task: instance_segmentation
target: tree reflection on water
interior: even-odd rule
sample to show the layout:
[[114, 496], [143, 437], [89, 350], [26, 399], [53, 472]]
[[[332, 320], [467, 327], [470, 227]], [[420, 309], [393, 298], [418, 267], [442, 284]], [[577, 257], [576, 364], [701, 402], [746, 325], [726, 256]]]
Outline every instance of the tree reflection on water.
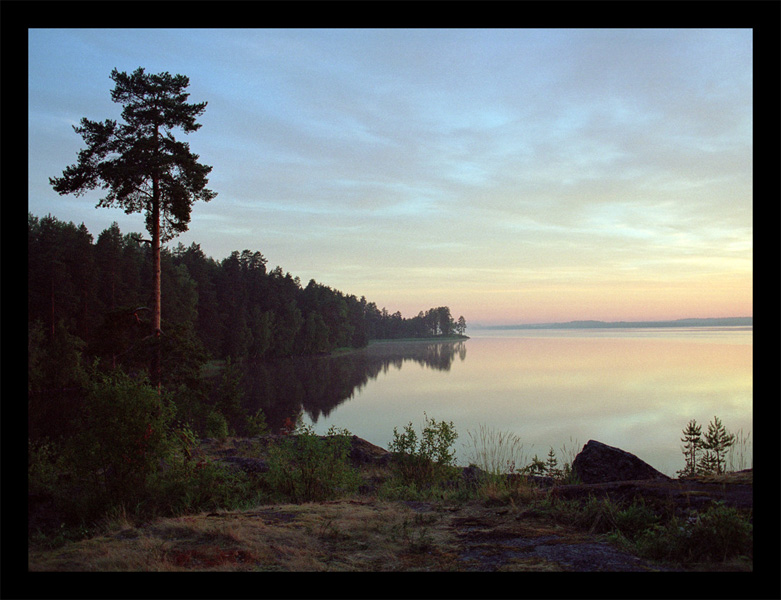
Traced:
[[462, 361], [466, 358], [466, 345], [464, 341], [446, 342], [426, 342], [422, 341], [404, 342], [376, 342], [366, 348], [341, 355], [317, 357], [296, 357], [271, 361], [259, 361], [247, 363], [243, 380], [245, 391], [243, 405], [250, 415], [262, 408], [271, 432], [279, 432], [288, 419], [294, 422], [303, 412], [315, 423], [321, 416], [326, 417], [340, 404], [351, 398], [371, 380], [392, 369], [401, 369], [404, 361], [411, 361], [425, 368], [448, 372], [456, 358]]

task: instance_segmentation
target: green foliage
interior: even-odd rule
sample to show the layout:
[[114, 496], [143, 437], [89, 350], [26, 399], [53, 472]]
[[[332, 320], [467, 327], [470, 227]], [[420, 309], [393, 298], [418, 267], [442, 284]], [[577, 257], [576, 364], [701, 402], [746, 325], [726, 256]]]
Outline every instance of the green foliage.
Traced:
[[619, 508], [606, 498], [599, 499], [591, 496], [585, 502], [573, 501], [558, 501], [548, 506], [548, 509], [557, 521], [563, 522], [587, 530], [592, 533], [606, 533], [615, 529], [615, 519]]
[[217, 401], [216, 408], [224, 417], [227, 422], [229, 431], [235, 435], [236, 431], [243, 431], [247, 415], [241, 403], [244, 396], [244, 388], [242, 384], [242, 378], [244, 369], [241, 363], [233, 361], [229, 356], [224, 366], [217, 392]]
[[735, 436], [727, 431], [718, 417], [714, 416], [713, 421], [709, 423], [703, 445], [712, 470], [717, 474], [721, 474], [725, 472], [726, 458], [727, 451], [735, 442]]
[[187, 459], [173, 463], [165, 471], [161, 471], [152, 481], [145, 502], [146, 514], [175, 515], [198, 511], [241, 508], [253, 501], [261, 501], [258, 482], [251, 476], [241, 471], [216, 465], [208, 460], [198, 460]]
[[[196, 434], [188, 427], [174, 424], [174, 405], [149, 385], [145, 378], [134, 379], [119, 371], [95, 376], [95, 381], [88, 387], [78, 420], [78, 431], [58, 442], [28, 440], [28, 484], [30, 492], [50, 498], [60, 517], [72, 532], [114, 510], [127, 510], [128, 515], [143, 519], [195, 510], [238, 507], [258, 497], [259, 484], [249, 475], [212, 464], [198, 455]], [[227, 426], [222, 418], [223, 432]]]
[[723, 474], [726, 470], [728, 450], [735, 444], [737, 439], [735, 435], [727, 431], [719, 418], [715, 416], [708, 425], [708, 429], [703, 440], [702, 435], [702, 428], [694, 419], [690, 420], [683, 432], [681, 440], [685, 445], [681, 448], [685, 458], [685, 467], [677, 473], [682, 477], [688, 477], [703, 474]]
[[39, 318], [34, 321], [28, 322], [28, 353], [27, 357], [28, 373], [28, 393], [36, 389], [42, 389], [44, 386], [44, 369], [49, 363], [48, 357], [45, 348], [45, 335], [42, 322]]
[[51, 335], [47, 337], [43, 330], [41, 320], [28, 324], [28, 391], [36, 391], [44, 389], [58, 389], [83, 386], [87, 380], [87, 370], [84, 363], [83, 352], [86, 345], [82, 339], [68, 331], [63, 320], [59, 320], [53, 327]]
[[215, 409], [208, 413], [206, 420], [206, 432], [207, 436], [219, 439], [223, 439], [229, 436], [228, 422], [222, 413], [219, 410]]
[[613, 519], [615, 529], [619, 532], [626, 538], [632, 541], [636, 540], [647, 531], [657, 525], [661, 519], [652, 508], [648, 507], [642, 500], [635, 501], [627, 507], [616, 512]]
[[271, 491], [285, 500], [295, 502], [310, 502], [326, 500], [353, 493], [357, 490], [360, 480], [359, 474], [349, 463], [349, 454], [351, 446], [351, 434], [347, 431], [331, 427], [324, 438], [315, 434], [311, 426], [302, 425], [296, 428], [294, 432], [269, 448], [268, 461], [269, 469], [264, 478]]
[[546, 463], [543, 461], [535, 454], [532, 459], [530, 463], [526, 467], [526, 471], [531, 475], [543, 475], [545, 471], [546, 467]]
[[55, 495], [60, 476], [68, 467], [64, 456], [60, 447], [47, 439], [34, 442], [28, 438], [28, 492], [34, 494]]
[[584, 502], [575, 501], [559, 502], [552, 508], [552, 512], [556, 519], [597, 534], [608, 534], [612, 537], [619, 539], [630, 546], [643, 536], [649, 531], [655, 529], [661, 521], [661, 517], [642, 500], [634, 500], [631, 504], [622, 506], [606, 498], [599, 499], [591, 496]]
[[555, 452], [551, 446], [549, 452], [547, 456], [547, 460], [545, 464], [545, 475], [552, 478], [557, 479], [561, 477], [561, 471], [558, 467], [558, 461], [556, 457]]
[[254, 414], [247, 417], [246, 427], [247, 429], [247, 434], [252, 437], [259, 436], [263, 436], [269, 433], [269, 428], [263, 410], [259, 408]]
[[722, 562], [743, 557], [749, 559], [753, 558], [753, 528], [750, 518], [734, 508], [725, 506], [721, 503], [710, 506], [700, 513], [692, 511], [686, 518], [647, 505], [641, 500], [636, 500], [628, 505], [622, 505], [605, 498], [598, 499], [592, 496], [585, 501], [566, 501], [547, 499], [539, 508], [558, 521], [584, 529], [595, 534], [604, 534], [622, 543], [645, 558], [681, 564]]
[[110, 77], [116, 84], [111, 93], [112, 100], [123, 105], [122, 116], [126, 123], [118, 126], [116, 121], [95, 122], [84, 118], [74, 130], [83, 137], [87, 147], [79, 152], [78, 162], [66, 168], [62, 176], [49, 178], [56, 193], [80, 195], [96, 187], [109, 191], [100, 201], [98, 207], [118, 206], [128, 212], [147, 212], [147, 228], [151, 234], [156, 225], [153, 221], [152, 202], [158, 204], [164, 240], [187, 230], [192, 202], [199, 199], [207, 202], [217, 195], [207, 188], [207, 176], [212, 168], [197, 162], [198, 156], [190, 152], [187, 144], [174, 140], [172, 130], [180, 127], [186, 134], [195, 131], [201, 126], [194, 120], [205, 111], [206, 103], [187, 104], [189, 80], [186, 76], [166, 73], [146, 74], [142, 67], [130, 74], [113, 70]]
[[[529, 463], [522, 468], [520, 472], [526, 475], [532, 475], [549, 477], [560, 483], [567, 484], [574, 484], [579, 483], [579, 479], [573, 470], [571, 462], [573, 460], [570, 454], [570, 460], [564, 462], [563, 466], [559, 468], [559, 461], [554, 449], [550, 447], [545, 462], [535, 454]], [[567, 455], [566, 448], [562, 448], [563, 454]]]
[[452, 422], [430, 420], [424, 412], [425, 424], [419, 438], [410, 421], [401, 433], [394, 427], [393, 438], [388, 448], [394, 455], [394, 471], [404, 484], [421, 488], [443, 482], [453, 476], [454, 472], [453, 464], [455, 453], [453, 446], [458, 435]]
[[718, 504], [699, 514], [693, 514], [685, 520], [674, 518], [663, 524], [656, 524], [642, 533], [637, 540], [637, 548], [641, 555], [652, 559], [680, 563], [721, 562], [740, 557], [753, 558], [753, 527], [749, 520], [733, 508]]
[[149, 477], [157, 468], [160, 461], [168, 457], [170, 450], [169, 434], [174, 406], [143, 379], [135, 380], [119, 371], [100, 376], [88, 388], [78, 430], [69, 443], [77, 476], [84, 478], [96, 496], [106, 496], [112, 503], [132, 502], [144, 495]]
[[[236, 251], [220, 262], [204, 255], [197, 243], [185, 248], [181, 243], [175, 250], [160, 249], [162, 300], [161, 383], [169, 389], [198, 386], [194, 375], [202, 363], [211, 359], [265, 359], [332, 352], [339, 348], [364, 347], [370, 339], [435, 337], [448, 333], [464, 334], [466, 320], [452, 321], [448, 307], [433, 308], [410, 319], [378, 309], [374, 304], [312, 281], [302, 289], [299, 279], [277, 267], [267, 272], [265, 259], [260, 252]], [[85, 227], [59, 221], [51, 216], [39, 218], [28, 213], [28, 385], [31, 389], [51, 389], [47, 379], [57, 381], [56, 370], [71, 374], [73, 352], [59, 362], [46, 350], [59, 320], [74, 341], [85, 365], [99, 357], [105, 366], [133, 372], [149, 368], [152, 348], [148, 338], [154, 322], [148, 296], [154, 255], [137, 233], [122, 235], [116, 222], [99, 234], [96, 244]]]
[[686, 427], [682, 432], [683, 436], [680, 441], [685, 443], [682, 449], [686, 463], [684, 469], [678, 471], [679, 476], [684, 477], [693, 476], [698, 474], [700, 461], [698, 459], [698, 454], [702, 446], [701, 431], [701, 426], [697, 424], [695, 419], [689, 421]]

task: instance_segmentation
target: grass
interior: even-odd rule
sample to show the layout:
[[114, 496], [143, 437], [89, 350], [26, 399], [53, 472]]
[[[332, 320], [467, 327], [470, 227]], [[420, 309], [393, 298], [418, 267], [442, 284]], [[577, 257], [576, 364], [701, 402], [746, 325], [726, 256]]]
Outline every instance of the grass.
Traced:
[[257, 508], [249, 511], [206, 513], [163, 519], [150, 526], [113, 528], [102, 535], [60, 549], [28, 554], [30, 571], [72, 570], [85, 571], [376, 571], [415, 570], [416, 557], [434, 548], [454, 544], [453, 536], [443, 528], [433, 526], [440, 521], [436, 516], [421, 516], [402, 504], [371, 500], [343, 500], [325, 503], [283, 504]]
[[743, 430], [739, 429], [735, 434], [735, 443], [729, 448], [726, 459], [727, 471], [738, 471], [753, 468], [753, 440], [751, 436], [751, 432], [744, 434]]
[[[169, 468], [149, 489], [160, 495], [150, 507], [111, 506], [97, 519], [30, 535], [29, 570], [138, 571], [183, 571], [288, 570], [297, 571], [462, 570], [457, 551], [461, 538], [453, 525], [457, 515], [479, 512], [487, 534], [545, 531], [546, 535], [597, 536], [643, 557], [703, 569], [727, 565], [738, 570], [751, 570], [753, 533], [750, 517], [722, 505], [684, 517], [637, 502], [628, 505], [590, 497], [586, 501], [558, 500], [553, 492], [538, 488], [528, 479], [512, 472], [527, 460], [518, 436], [484, 428], [469, 433], [474, 461], [483, 469], [470, 479], [450, 464], [456, 434], [451, 424], [427, 419], [420, 436], [410, 424], [400, 433], [394, 430], [394, 459], [384, 466], [372, 465], [359, 471], [348, 465], [348, 432], [336, 431], [322, 438], [301, 427], [297, 435], [272, 444], [268, 473], [255, 475], [234, 472], [196, 456], [175, 469]], [[32, 473], [40, 486], [58, 490], [56, 474], [45, 468], [55, 457], [48, 446], [33, 454]], [[552, 565], [533, 560], [510, 565], [521, 570], [550, 570]], [[261, 444], [244, 440], [246, 456], [261, 456]]]
[[481, 424], [476, 431], [468, 431], [469, 442], [466, 446], [467, 450], [467, 457], [470, 463], [479, 467], [488, 473], [496, 475], [515, 472], [528, 464], [529, 460], [523, 449], [523, 443], [520, 437], [512, 433], [489, 428]]

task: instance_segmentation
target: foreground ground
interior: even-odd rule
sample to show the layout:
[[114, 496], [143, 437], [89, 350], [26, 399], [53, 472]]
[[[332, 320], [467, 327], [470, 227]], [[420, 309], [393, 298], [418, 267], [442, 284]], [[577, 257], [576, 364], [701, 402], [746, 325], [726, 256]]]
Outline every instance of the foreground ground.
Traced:
[[[690, 565], [683, 567], [650, 562], [633, 555], [630, 547], [610, 536], [563, 523], [547, 510], [552, 496], [561, 500], [604, 496], [617, 501], [639, 496], [650, 503], [659, 502], [684, 507], [702, 505], [715, 500], [744, 509], [752, 508], [752, 474], [748, 472], [717, 481], [681, 482], [625, 482], [610, 484], [533, 487], [510, 501], [487, 497], [465, 501], [387, 501], [376, 495], [378, 476], [383, 471], [371, 466], [363, 472], [372, 485], [364, 486], [361, 494], [339, 500], [315, 503], [262, 505], [244, 511], [220, 511], [167, 518], [141, 524], [118, 518], [105, 526], [101, 535], [53, 548], [31, 546], [28, 550], [29, 571], [314, 571], [611, 571], [751, 570], [750, 564]], [[218, 450], [223, 458], [231, 453], [223, 445]]]
[[60, 571], [618, 571], [663, 570], [626, 553], [588, 533], [548, 522], [525, 511], [506, 507], [487, 507], [478, 503], [454, 505], [426, 502], [383, 502], [371, 497], [310, 504], [263, 506], [249, 511], [209, 513], [165, 519], [138, 527], [125, 524], [104, 535], [48, 551], [29, 551], [29, 570]]

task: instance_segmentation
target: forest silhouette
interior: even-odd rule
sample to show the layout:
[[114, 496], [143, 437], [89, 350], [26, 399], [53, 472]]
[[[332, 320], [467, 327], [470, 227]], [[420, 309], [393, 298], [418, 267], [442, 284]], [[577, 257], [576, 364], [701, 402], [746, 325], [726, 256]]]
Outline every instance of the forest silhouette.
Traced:
[[[30, 432], [37, 436], [54, 434], [59, 425], [67, 421], [88, 375], [84, 371], [91, 364], [102, 370], [119, 368], [131, 374], [145, 372], [159, 342], [162, 356], [161, 383], [166, 390], [175, 391], [184, 413], [188, 404], [200, 405], [210, 393], [211, 383], [201, 375], [208, 361], [275, 362], [274, 368], [255, 367], [271, 380], [278, 376], [273, 371], [287, 368], [279, 360], [297, 357], [326, 356], [336, 349], [365, 348], [371, 339], [435, 339], [464, 333], [467, 324], [463, 317], [454, 321], [448, 307], [432, 308], [408, 319], [375, 304], [311, 280], [306, 286], [279, 266], [268, 272], [266, 259], [259, 251], [234, 251], [221, 262], [206, 256], [197, 243], [161, 250], [162, 288], [162, 337], [154, 338], [150, 309], [151, 251], [138, 234], [122, 234], [116, 222], [99, 234], [96, 241], [84, 225], [63, 222], [50, 215], [40, 218], [28, 213], [28, 390], [31, 401]], [[337, 389], [331, 398], [347, 398]]]

